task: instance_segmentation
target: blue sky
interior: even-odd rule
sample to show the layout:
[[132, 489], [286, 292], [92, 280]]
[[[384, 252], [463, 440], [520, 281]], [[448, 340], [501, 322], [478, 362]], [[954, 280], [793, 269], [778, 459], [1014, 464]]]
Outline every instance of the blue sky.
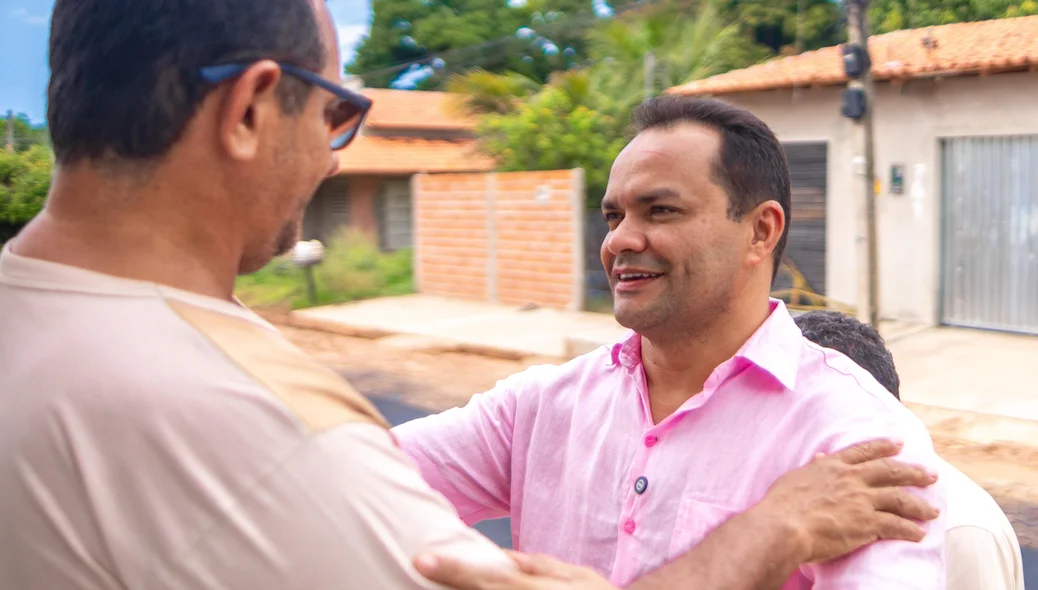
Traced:
[[[47, 55], [50, 16], [55, 0], [0, 0], [0, 110], [5, 114], [8, 109], [12, 109], [17, 113], [25, 113], [35, 122], [42, 122], [45, 118], [46, 99], [45, 95], [48, 78]], [[371, 18], [370, 0], [327, 0], [337, 25], [344, 62], [352, 57], [354, 48], [368, 30]]]

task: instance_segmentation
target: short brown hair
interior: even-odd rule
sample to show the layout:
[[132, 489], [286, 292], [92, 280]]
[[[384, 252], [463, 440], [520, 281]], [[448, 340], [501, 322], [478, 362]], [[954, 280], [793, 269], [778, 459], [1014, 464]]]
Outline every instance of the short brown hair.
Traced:
[[791, 210], [791, 188], [787, 160], [781, 144], [770, 128], [748, 110], [714, 99], [676, 95], [665, 95], [646, 100], [634, 112], [634, 125], [638, 133], [652, 129], [672, 127], [683, 122], [699, 123], [716, 129], [721, 134], [721, 147], [713, 171], [716, 182], [729, 194], [729, 216], [737, 220], [764, 201], [773, 200], [779, 203], [785, 215], [785, 226], [774, 252], [773, 279], [777, 275], [788, 239]]

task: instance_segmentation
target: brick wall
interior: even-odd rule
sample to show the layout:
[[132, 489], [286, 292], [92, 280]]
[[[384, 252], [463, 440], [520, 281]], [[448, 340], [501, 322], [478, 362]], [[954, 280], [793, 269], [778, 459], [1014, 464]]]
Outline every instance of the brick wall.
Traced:
[[512, 305], [531, 303], [562, 309], [581, 309], [583, 305], [583, 261], [584, 187], [583, 170], [535, 172], [417, 175], [413, 181], [416, 281], [420, 292], [439, 295], [487, 300]]

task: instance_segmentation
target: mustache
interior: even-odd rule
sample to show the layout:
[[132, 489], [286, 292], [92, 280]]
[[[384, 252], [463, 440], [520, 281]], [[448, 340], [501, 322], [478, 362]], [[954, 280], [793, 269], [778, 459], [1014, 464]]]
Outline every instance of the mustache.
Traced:
[[668, 269], [668, 265], [664, 262], [653, 257], [642, 254], [622, 254], [616, 256], [613, 261], [611, 269], [617, 267], [633, 267], [645, 270], [645, 271], [655, 273], [665, 273]]

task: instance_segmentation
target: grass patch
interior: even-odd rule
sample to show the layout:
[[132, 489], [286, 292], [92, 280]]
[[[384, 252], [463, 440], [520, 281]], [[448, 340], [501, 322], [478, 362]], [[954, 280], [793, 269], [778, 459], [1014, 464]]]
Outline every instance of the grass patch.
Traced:
[[[412, 253], [409, 249], [386, 253], [380, 251], [372, 241], [362, 234], [344, 232], [336, 236], [326, 247], [324, 261], [313, 269], [317, 293], [317, 305], [326, 305], [376, 297], [408, 294], [414, 292]], [[247, 306], [257, 309], [297, 309], [310, 306], [303, 271], [293, 263], [290, 254], [276, 259], [256, 273], [240, 277], [236, 285], [236, 294]]]

